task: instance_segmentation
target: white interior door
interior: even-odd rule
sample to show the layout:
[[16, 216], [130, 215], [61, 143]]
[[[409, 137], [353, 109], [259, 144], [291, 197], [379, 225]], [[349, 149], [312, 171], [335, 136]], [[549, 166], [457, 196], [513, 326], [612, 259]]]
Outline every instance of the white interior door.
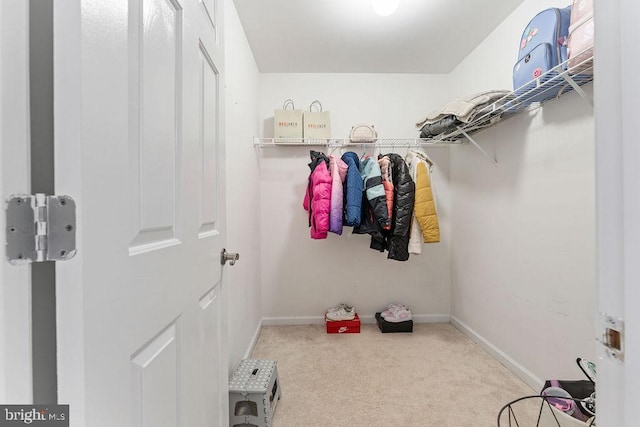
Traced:
[[[29, 119], [29, 54], [28, 45], [29, 15], [28, 2], [21, 0], [3, 0], [0, 5], [0, 88], [2, 107], [0, 115], [0, 133], [1, 137], [0, 156], [0, 186], [3, 201], [13, 194], [30, 194]], [[5, 246], [7, 228], [4, 212], [1, 216], [0, 236], [2, 259], [0, 263], [0, 274], [2, 279], [0, 293], [0, 402], [7, 404], [21, 404], [32, 403], [33, 393], [31, 342], [31, 274], [29, 264], [11, 265], [6, 261]]]
[[[638, 261], [640, 254], [640, 167], [640, 149], [637, 124], [640, 111], [638, 100], [640, 89], [637, 73], [640, 62], [637, 56], [630, 53], [640, 42], [640, 29], [637, 25], [637, 17], [640, 13], [640, 3], [630, 0], [613, 0], [605, 2], [594, 2], [597, 37], [595, 41], [595, 74], [597, 174], [598, 260], [598, 318], [602, 320], [603, 314], [624, 319], [624, 332], [623, 339], [624, 359], [612, 357], [603, 345], [598, 345], [597, 411], [598, 425], [622, 427], [638, 426], [637, 407], [640, 398], [640, 313], [637, 306], [640, 295], [640, 265]], [[602, 326], [597, 333], [600, 338], [603, 332]]]
[[222, 8], [213, 0], [56, 0], [54, 11], [54, 37], [56, 193], [73, 196], [78, 206], [77, 238], [78, 252], [75, 258], [57, 265], [57, 311], [59, 404], [70, 404], [71, 427], [147, 426], [221, 426], [227, 424], [227, 372], [222, 275], [219, 255], [225, 239], [224, 212], [223, 73]]

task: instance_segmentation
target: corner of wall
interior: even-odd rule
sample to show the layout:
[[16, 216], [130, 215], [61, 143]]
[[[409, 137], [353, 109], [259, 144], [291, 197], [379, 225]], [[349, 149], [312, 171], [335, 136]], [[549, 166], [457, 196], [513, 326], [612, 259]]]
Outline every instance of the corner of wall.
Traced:
[[258, 340], [259, 336], [263, 326], [263, 322], [261, 318], [258, 323], [254, 333], [244, 354], [243, 359], [246, 359], [251, 358], [252, 355]]

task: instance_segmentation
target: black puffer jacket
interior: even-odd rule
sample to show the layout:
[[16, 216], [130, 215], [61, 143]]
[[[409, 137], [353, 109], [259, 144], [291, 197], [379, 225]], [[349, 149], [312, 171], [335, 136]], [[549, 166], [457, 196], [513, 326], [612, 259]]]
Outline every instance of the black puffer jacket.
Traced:
[[391, 230], [385, 233], [387, 239], [382, 239], [372, 236], [371, 248], [383, 251], [388, 248], [388, 258], [401, 261], [405, 261], [409, 259], [409, 253], [408, 248], [410, 237], [410, 230], [414, 206], [415, 194], [415, 185], [408, 167], [402, 157], [397, 154], [389, 154], [387, 155], [391, 162], [394, 190], [394, 196], [393, 215], [391, 223]]
[[385, 227], [389, 228], [391, 219], [389, 217], [384, 188], [382, 182], [381, 172], [377, 160], [370, 158], [360, 162], [360, 172], [364, 182], [364, 190], [362, 200], [362, 207], [361, 224], [353, 229], [353, 234], [369, 234], [376, 237], [382, 237], [382, 232]]

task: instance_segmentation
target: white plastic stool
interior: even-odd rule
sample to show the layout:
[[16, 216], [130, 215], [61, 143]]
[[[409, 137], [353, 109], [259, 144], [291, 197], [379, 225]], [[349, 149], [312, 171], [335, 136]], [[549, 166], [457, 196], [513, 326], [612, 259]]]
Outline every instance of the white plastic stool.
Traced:
[[277, 401], [281, 398], [281, 393], [277, 370], [277, 363], [271, 360], [249, 359], [243, 359], [232, 375], [229, 382], [229, 393], [230, 427], [272, 427], [272, 420]]

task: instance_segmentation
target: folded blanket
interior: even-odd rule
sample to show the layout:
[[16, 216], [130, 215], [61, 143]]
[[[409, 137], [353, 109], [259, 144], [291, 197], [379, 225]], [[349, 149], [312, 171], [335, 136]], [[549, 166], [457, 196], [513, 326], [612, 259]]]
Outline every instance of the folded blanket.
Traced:
[[439, 109], [428, 114], [425, 119], [416, 124], [417, 128], [422, 129], [426, 124], [435, 123], [448, 116], [453, 116], [462, 123], [469, 123], [481, 113], [485, 113], [490, 111], [486, 108], [512, 92], [508, 90], [492, 90], [471, 95], [469, 97], [447, 103]]

